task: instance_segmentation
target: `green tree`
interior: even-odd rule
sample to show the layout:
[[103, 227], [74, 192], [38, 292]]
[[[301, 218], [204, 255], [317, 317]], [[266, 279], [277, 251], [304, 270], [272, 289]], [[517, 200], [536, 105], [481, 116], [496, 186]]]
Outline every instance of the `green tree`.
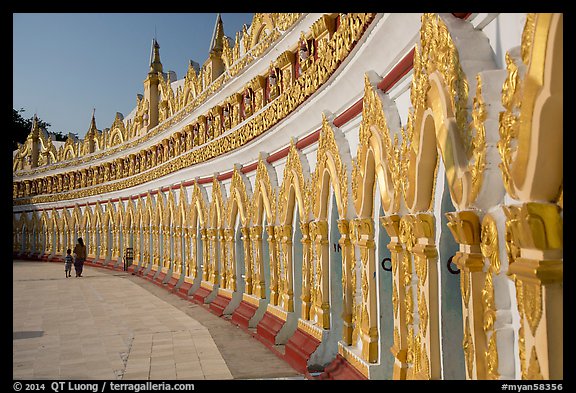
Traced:
[[[20, 110], [13, 109], [12, 130], [12, 150], [16, 150], [18, 147], [18, 143], [24, 143], [30, 132], [32, 128], [33, 121], [33, 117], [26, 119], [22, 117], [21, 113], [26, 111], [22, 108], [18, 109]], [[60, 132], [51, 132], [55, 136], [55, 140], [60, 141], [64, 141], [67, 139], [67, 135], [64, 135]], [[38, 118], [38, 123], [41, 128], [47, 129], [52, 125]]]

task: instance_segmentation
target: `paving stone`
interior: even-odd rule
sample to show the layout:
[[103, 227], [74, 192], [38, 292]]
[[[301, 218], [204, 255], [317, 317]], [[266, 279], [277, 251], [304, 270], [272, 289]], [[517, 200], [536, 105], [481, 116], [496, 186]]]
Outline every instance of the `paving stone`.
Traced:
[[43, 332], [39, 337], [13, 339], [13, 378], [61, 380], [98, 379], [154, 380], [181, 379], [198, 380], [202, 379], [257, 378], [266, 374], [262, 367], [278, 370], [277, 374], [291, 377], [299, 375], [293, 369], [246, 333], [238, 329], [229, 322], [210, 313], [205, 306], [193, 304], [142, 278], [125, 273], [86, 266], [83, 279], [67, 279], [63, 277], [61, 264], [13, 261], [13, 332]]

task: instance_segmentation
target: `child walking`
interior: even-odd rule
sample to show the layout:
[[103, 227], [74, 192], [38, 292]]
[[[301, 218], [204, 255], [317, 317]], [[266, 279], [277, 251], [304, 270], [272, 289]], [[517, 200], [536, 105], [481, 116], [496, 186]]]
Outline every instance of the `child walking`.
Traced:
[[65, 269], [66, 277], [71, 277], [71, 269], [73, 261], [73, 258], [71, 254], [71, 249], [67, 249], [67, 254], [65, 257]]

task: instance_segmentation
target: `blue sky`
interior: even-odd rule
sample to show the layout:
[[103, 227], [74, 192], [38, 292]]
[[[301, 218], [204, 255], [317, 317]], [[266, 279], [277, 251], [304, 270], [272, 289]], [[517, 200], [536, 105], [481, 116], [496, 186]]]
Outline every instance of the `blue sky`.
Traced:
[[[210, 42], [216, 19], [217, 13], [79, 13], [13, 13], [13, 109], [25, 108], [23, 117], [29, 118], [36, 112], [41, 119], [51, 124], [49, 131], [66, 133], [71, 132], [83, 138], [89, 127], [92, 111], [96, 107], [96, 122], [99, 129], [110, 128], [117, 111], [127, 116], [136, 104], [136, 95], [143, 92], [143, 83], [149, 68], [151, 41], [155, 34], [160, 46], [160, 55], [164, 71], [174, 70], [179, 80], [185, 76], [190, 58], [202, 65], [208, 56]], [[243, 24], [251, 25], [253, 13], [221, 13], [225, 34], [233, 39]]]

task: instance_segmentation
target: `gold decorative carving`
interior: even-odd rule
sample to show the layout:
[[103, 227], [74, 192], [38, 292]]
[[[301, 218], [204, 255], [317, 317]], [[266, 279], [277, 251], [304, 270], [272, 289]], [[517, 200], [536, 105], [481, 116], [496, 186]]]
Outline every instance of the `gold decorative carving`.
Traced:
[[531, 380], [542, 380], [544, 379], [541, 372], [540, 365], [537, 354], [535, 345], [532, 348], [529, 364], [527, 371], [526, 379]]
[[541, 319], [543, 310], [541, 285], [539, 283], [535, 284], [524, 282], [522, 286], [524, 303], [524, 312], [533, 336], [535, 336], [537, 327], [538, 327]]
[[[346, 166], [343, 163], [340, 155], [340, 151], [335, 139], [334, 131], [325, 114], [322, 112], [322, 126], [318, 143], [317, 158], [317, 162], [315, 170], [313, 174], [313, 186], [318, 190], [322, 190], [322, 176], [325, 170], [329, 170], [334, 167], [335, 173], [330, 173], [331, 179], [335, 192], [338, 208], [339, 217], [343, 218], [346, 217], [348, 198], [348, 178]], [[320, 217], [321, 202], [321, 192], [316, 192], [313, 197], [313, 212], [315, 217]]]
[[488, 350], [486, 354], [488, 377], [489, 379], [494, 380], [500, 379], [500, 375], [498, 371], [498, 357], [496, 336], [496, 332], [492, 332], [489, 342], [488, 346]]
[[465, 320], [464, 333], [463, 340], [463, 344], [462, 342], [464, 352], [468, 379], [471, 379], [473, 375], [473, 368], [475, 355], [474, 354], [474, 344], [473, 344], [469, 321], [468, 317], [466, 315]]
[[483, 256], [490, 261], [489, 270], [492, 274], [499, 274], [501, 266], [499, 254], [498, 232], [496, 223], [494, 219], [491, 215], [485, 215], [482, 221], [481, 236], [481, 243], [480, 245]]

